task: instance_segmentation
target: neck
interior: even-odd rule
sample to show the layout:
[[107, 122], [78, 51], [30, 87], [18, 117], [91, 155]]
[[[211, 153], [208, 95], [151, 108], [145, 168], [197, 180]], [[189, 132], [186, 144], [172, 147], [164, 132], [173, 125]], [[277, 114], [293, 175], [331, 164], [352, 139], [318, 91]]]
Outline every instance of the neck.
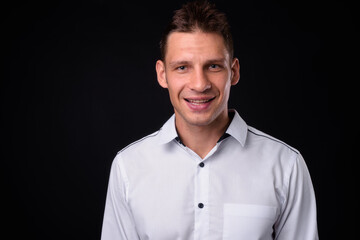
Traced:
[[176, 120], [176, 126], [179, 136], [181, 140], [186, 146], [192, 150], [202, 158], [204, 158], [211, 150], [215, 146], [217, 142], [226, 130], [230, 122], [227, 112], [220, 116], [211, 123], [207, 125], [194, 125], [186, 123]]

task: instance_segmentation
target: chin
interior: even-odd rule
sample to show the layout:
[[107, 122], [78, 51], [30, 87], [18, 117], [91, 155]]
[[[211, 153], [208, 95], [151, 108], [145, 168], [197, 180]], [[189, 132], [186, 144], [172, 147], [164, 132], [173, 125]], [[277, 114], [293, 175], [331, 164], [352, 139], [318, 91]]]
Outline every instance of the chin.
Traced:
[[202, 114], [192, 113], [191, 116], [188, 117], [184, 120], [190, 124], [196, 126], [206, 126], [212, 123], [213, 119], [212, 115], [210, 114]]

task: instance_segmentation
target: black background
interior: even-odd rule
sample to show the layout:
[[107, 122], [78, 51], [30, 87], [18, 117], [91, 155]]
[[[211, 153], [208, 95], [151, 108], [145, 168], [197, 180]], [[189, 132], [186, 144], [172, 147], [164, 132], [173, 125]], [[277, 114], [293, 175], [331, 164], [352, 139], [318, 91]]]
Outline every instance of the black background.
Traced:
[[[2, 209], [3, 235], [15, 240], [23, 236], [33, 239], [99, 239], [100, 235], [110, 166], [117, 152], [128, 144], [159, 129], [172, 113], [167, 91], [157, 85], [154, 65], [159, 56], [158, 43], [162, 32], [173, 11], [181, 6], [181, 1], [82, 1], [13, 2], [1, 5], [1, 129]], [[305, 159], [312, 177], [317, 199], [319, 235], [321, 239], [351, 239], [351, 234], [356, 228], [358, 204], [356, 177], [356, 140], [359, 136], [356, 117], [359, 111], [356, 93], [356, 38], [358, 30], [354, 22], [354, 6], [342, 1], [215, 1], [220, 9], [226, 12], [233, 31], [236, 55], [241, 61], [241, 80], [232, 90], [229, 105], [237, 110], [248, 124], [280, 139], [301, 151]]]

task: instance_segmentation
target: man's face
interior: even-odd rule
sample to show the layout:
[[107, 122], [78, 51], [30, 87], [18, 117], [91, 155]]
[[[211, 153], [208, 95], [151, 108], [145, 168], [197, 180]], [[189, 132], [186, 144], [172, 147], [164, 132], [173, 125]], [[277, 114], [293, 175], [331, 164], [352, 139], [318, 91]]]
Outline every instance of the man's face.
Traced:
[[214, 33], [206, 33], [199, 31], [190, 33], [174, 32], [169, 35], [167, 43], [165, 62], [158, 60], [156, 66], [159, 84], [163, 87], [168, 89], [171, 101], [175, 112], [177, 123], [201, 126], [210, 125], [227, 118], [227, 104], [231, 85], [235, 85], [239, 79], [239, 63], [237, 59], [231, 60], [221, 35]]

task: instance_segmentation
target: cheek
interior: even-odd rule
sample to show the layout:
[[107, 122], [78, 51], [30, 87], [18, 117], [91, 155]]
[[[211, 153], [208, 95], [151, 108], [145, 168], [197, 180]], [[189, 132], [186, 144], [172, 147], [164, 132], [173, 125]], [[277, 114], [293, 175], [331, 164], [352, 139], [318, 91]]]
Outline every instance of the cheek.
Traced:
[[178, 82], [174, 81], [168, 81], [168, 89], [170, 100], [171, 101], [173, 105], [177, 103], [175, 102], [178, 102], [181, 94], [181, 87]]
[[179, 95], [184, 88], [186, 84], [186, 80], [184, 77], [178, 76], [174, 77], [175, 76], [171, 75], [172, 74], [168, 75], [167, 82], [169, 93], [171, 93], [173, 95]]
[[225, 75], [227, 76], [223, 76], [220, 78], [216, 79], [216, 81], [214, 81], [214, 84], [220, 93], [224, 95], [228, 95], [230, 90], [231, 84], [230, 79], [226, 78], [229, 76]]

